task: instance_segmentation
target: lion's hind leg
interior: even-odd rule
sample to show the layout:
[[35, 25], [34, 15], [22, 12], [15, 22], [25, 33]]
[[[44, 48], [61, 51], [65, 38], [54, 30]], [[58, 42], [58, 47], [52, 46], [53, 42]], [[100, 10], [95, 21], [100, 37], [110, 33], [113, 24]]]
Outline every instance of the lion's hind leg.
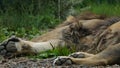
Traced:
[[70, 65], [70, 63], [73, 64], [77, 64], [88, 65], [93, 66], [98, 65], [102, 65], [113, 64], [117, 64], [118, 63], [119, 65], [120, 61], [119, 63], [120, 54], [119, 56], [120, 50], [120, 43], [118, 43], [114, 45], [111, 45], [106, 49], [99, 53], [90, 57], [84, 58], [75, 58], [67, 56], [62, 56], [56, 59], [55, 58], [54, 64], [57, 65], [61, 65], [68, 62]]
[[107, 64], [107, 60], [105, 59], [93, 57], [83, 58], [75, 58], [67, 56], [59, 56], [59, 57], [55, 59], [53, 64], [55, 65], [59, 65], [57, 66], [62, 65], [69, 65], [73, 64], [86, 65], [94, 66], [97, 65], [106, 65]]
[[70, 59], [73, 58], [81, 58], [79, 59], [84, 58], [86, 58], [94, 56], [94, 54], [92, 54], [85, 52], [76, 52], [74, 53], [73, 53], [68, 56], [60, 56], [56, 59], [55, 60], [53, 64], [62, 65], [67, 65], [74, 64], [74, 62]]
[[90, 54], [85, 52], [76, 52], [71, 54], [68, 56], [60, 56], [55, 59], [53, 64], [56, 65], [68, 65], [75, 64], [75, 62], [73, 60], [76, 58], [83, 59], [81, 58], [86, 58], [94, 56], [94, 54]]

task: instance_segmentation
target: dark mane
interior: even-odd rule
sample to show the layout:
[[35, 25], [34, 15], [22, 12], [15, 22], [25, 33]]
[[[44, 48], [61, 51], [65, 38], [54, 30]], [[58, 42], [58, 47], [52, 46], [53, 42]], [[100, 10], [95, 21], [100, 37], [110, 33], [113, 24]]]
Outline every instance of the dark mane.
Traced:
[[[76, 48], [80, 48], [77, 50], [88, 50], [89, 52], [93, 52], [94, 50], [94, 54], [96, 50], [98, 53], [97, 49], [93, 49], [96, 48], [97, 48], [98, 44], [94, 44], [97, 42], [98, 43], [101, 41], [99, 40], [96, 41], [96, 39], [102, 39], [100, 38], [99, 38], [99, 34], [100, 36], [102, 32], [106, 30], [106, 28], [107, 28], [111, 25], [119, 21], [120, 21], [120, 18], [118, 17], [110, 17], [112, 18], [107, 18], [105, 19], [104, 17], [105, 22], [104, 20], [103, 24], [100, 25], [97, 29], [93, 30], [83, 28], [82, 24], [80, 22], [76, 21], [72, 21], [70, 25], [69, 23], [69, 29], [64, 29], [62, 33], [63, 38], [62, 39], [67, 43], [69, 44], [67, 45], [74, 45], [79, 46]], [[80, 39], [89, 35], [92, 35], [94, 37], [94, 41], [93, 42], [95, 43], [91, 44], [90, 44], [86, 46], [86, 44], [85, 43], [81, 43]], [[101, 44], [100, 48], [105, 49], [107, 46], [108, 48], [107, 43], [109, 42], [106, 42]], [[81, 17], [83, 16], [80, 17], [85, 19], [85, 16]], [[80, 20], [80, 19], [75, 17], [77, 19], [75, 20]], [[91, 47], [86, 47], [88, 46], [93, 46]], [[94, 17], [95, 18], [100, 18], [98, 17]], [[91, 20], [92, 18], [92, 17], [90, 18]], [[109, 40], [107, 41], [112, 41], [110, 40]], [[100, 49], [99, 53], [101, 51]], [[95, 33], [92, 32], [97, 32]], [[89, 50], [90, 49], [92, 50]]]
[[[110, 17], [112, 18], [108, 18], [103, 22], [105, 23], [101, 25], [101, 28], [99, 28], [98, 32], [99, 33], [95, 35], [95, 40], [94, 40], [92, 45], [90, 46], [93, 46], [93, 50], [92, 48], [89, 52], [92, 52], [96, 50], [98, 52], [100, 52], [105, 49], [110, 45], [114, 43], [115, 43], [119, 42], [117, 41], [120, 40], [119, 36], [117, 35], [112, 34], [115, 36], [110, 39], [109, 40], [105, 39], [106, 34], [105, 36], [101, 34], [104, 32], [105, 32], [106, 29], [113, 24], [119, 22], [120, 21], [120, 17]], [[101, 40], [102, 40], [102, 41], [101, 42]]]

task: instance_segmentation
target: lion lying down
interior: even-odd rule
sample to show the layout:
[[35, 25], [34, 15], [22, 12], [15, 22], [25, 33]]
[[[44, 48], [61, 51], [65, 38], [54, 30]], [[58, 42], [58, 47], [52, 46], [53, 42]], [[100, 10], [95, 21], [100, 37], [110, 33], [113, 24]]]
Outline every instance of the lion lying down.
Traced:
[[[4, 41], [0, 46], [0, 54], [3, 56], [8, 58], [13, 56], [16, 55], [29, 53], [32, 54], [36, 54], [43, 51], [50, 50], [56, 47], [60, 46], [64, 46], [66, 45], [70, 47], [70, 45], [75, 45], [77, 51], [83, 51], [81, 52], [77, 52], [72, 54], [68, 56], [61, 56], [55, 59], [54, 62], [55, 65], [65, 65], [74, 64], [93, 65], [101, 65], [114, 64], [118, 64], [120, 63], [119, 58], [120, 60], [120, 18], [115, 17], [111, 18], [103, 17], [99, 15], [87, 13], [86, 14], [82, 14], [76, 17], [70, 16], [61, 24], [53, 30], [41, 36], [31, 40], [31, 41], [22, 40], [21, 38], [13, 37], [10, 38]], [[91, 53], [93, 54], [90, 54]]]

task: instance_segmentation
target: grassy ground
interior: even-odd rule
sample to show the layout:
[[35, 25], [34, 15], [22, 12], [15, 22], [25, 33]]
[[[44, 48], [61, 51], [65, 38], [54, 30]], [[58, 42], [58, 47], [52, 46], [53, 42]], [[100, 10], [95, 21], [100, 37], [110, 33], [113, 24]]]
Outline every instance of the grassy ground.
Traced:
[[66, 47], [59, 47], [53, 50], [49, 50], [44, 52], [40, 52], [40, 53], [34, 56], [32, 55], [28, 55], [27, 57], [35, 59], [39, 59], [37, 58], [41, 59], [44, 59], [50, 57], [48, 58], [53, 57], [62, 56], [60, 55], [64, 56], [68, 55], [73, 52], [74, 52], [74, 50], [70, 50]]
[[25, 15], [21, 16], [23, 15], [19, 16], [16, 12], [16, 15], [10, 15], [12, 16], [8, 15], [5, 15], [8, 13], [3, 13], [5, 14], [1, 15], [0, 20], [0, 30], [1, 28], [0, 33], [0, 41], [2, 41], [7, 38], [13, 35], [15, 35], [22, 38], [26, 38], [30, 39], [37, 35], [40, 35], [44, 33], [44, 31], [45, 31], [49, 28], [53, 28], [59, 23], [58, 19], [55, 19], [55, 18], [48, 15], [49, 16], [44, 16], [36, 15], [38, 16], [30, 15]]
[[84, 11], [88, 10], [86, 11], [91, 11], [91, 12], [99, 14], [103, 14], [107, 16], [120, 16], [120, 7], [119, 9], [120, 5], [120, 3], [119, 5], [120, 1], [118, 0], [84, 0], [82, 3], [75, 6], [73, 7], [79, 12]]
[[120, 5], [120, 4], [113, 5], [111, 4], [104, 3], [100, 5], [94, 5], [96, 4], [91, 5], [91, 7], [90, 11], [94, 12], [92, 13], [103, 14], [109, 16], [120, 16], [120, 7], [119, 9]]

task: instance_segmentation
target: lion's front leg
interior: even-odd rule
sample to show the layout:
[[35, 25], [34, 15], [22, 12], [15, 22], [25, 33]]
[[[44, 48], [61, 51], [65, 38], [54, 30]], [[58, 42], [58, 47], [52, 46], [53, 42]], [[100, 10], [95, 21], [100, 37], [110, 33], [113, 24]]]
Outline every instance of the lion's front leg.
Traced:
[[32, 43], [28, 44], [28, 42], [26, 42], [23, 40], [19, 38], [15, 37], [12, 37], [4, 41], [0, 44], [0, 55], [4, 56], [2, 57], [10, 58], [14, 56], [19, 54], [32, 52], [31, 48], [33, 48], [29, 45]]
[[6, 40], [0, 44], [0, 55], [1, 55], [8, 58], [19, 54], [34, 54], [44, 51], [53, 49], [53, 48], [58, 46], [59, 44], [60, 46], [59, 42], [60, 44], [61, 40], [56, 40], [58, 39], [52, 40], [51, 40], [44, 42], [36, 42], [26, 41], [16, 37], [11, 37], [13, 38], [10, 38]]
[[14, 37], [12, 37], [4, 41], [0, 44], [0, 55], [4, 56], [5, 57], [10, 57], [16, 54], [16, 53], [21, 51], [22, 47], [21, 44], [22, 46], [21, 39]]

